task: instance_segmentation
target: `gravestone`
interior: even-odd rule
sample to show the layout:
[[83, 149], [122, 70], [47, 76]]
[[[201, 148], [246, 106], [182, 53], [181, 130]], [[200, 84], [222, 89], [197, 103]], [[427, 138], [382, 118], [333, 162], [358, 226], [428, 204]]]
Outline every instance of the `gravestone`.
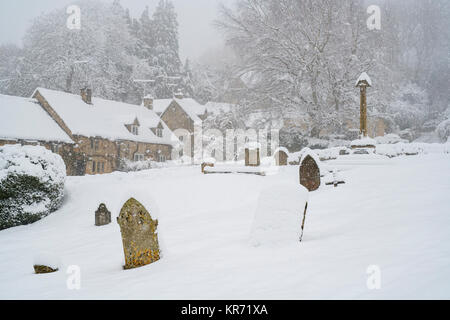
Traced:
[[320, 186], [320, 170], [318, 165], [316, 161], [310, 155], [306, 155], [300, 165], [299, 174], [300, 172], [300, 184], [307, 188], [309, 191], [313, 191], [317, 190]]
[[207, 162], [203, 162], [201, 166], [201, 171], [204, 175], [205, 173], [205, 168], [208, 167], [213, 167], [215, 166], [214, 163]]
[[36, 274], [43, 274], [57, 272], [58, 270], [57, 268], [55, 269], [51, 267], [42, 265], [35, 265], [33, 266]]
[[95, 213], [95, 225], [98, 226], [103, 226], [108, 224], [111, 223], [111, 212], [107, 210], [106, 204], [101, 203], [97, 211]]
[[287, 166], [288, 159], [288, 155], [285, 151], [281, 150], [280, 150], [276, 152], [274, 156], [275, 157], [276, 165], [279, 166]]
[[143, 205], [133, 198], [132, 198], [123, 205], [117, 220], [121, 230], [122, 239], [125, 258], [125, 264], [124, 269], [130, 269], [139, 267], [150, 264], [159, 260], [160, 258], [160, 250], [158, 240], [158, 236], [156, 231], [158, 224], [158, 220], [153, 220], [148, 212]]
[[251, 166], [256, 167], [261, 165], [260, 154], [260, 147], [259, 143], [247, 143], [245, 149], [245, 166]]

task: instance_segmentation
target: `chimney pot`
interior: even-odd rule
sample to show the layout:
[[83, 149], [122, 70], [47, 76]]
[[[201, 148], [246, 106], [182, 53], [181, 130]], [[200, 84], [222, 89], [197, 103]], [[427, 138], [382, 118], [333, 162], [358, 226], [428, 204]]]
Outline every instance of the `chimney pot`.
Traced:
[[153, 104], [154, 98], [152, 96], [148, 95], [149, 96], [145, 96], [143, 100], [143, 103], [145, 107], [151, 110], [153, 110]]
[[183, 99], [184, 97], [184, 95], [181, 90], [180, 90], [176, 92], [174, 96], [176, 99]]

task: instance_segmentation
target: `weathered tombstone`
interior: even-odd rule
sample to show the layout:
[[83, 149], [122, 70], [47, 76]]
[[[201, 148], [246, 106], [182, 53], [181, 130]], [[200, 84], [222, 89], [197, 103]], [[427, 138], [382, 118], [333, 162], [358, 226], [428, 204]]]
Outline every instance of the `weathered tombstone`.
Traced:
[[256, 167], [261, 165], [260, 157], [260, 147], [259, 143], [247, 143], [245, 149], [245, 166], [252, 166]]
[[320, 180], [320, 170], [318, 164], [310, 154], [306, 154], [300, 163], [300, 167], [299, 171], [300, 177], [300, 184], [307, 188], [310, 192], [317, 190], [320, 186], [321, 181]]
[[281, 150], [278, 150], [274, 155], [277, 167], [278, 166], [287, 166], [288, 162], [288, 155], [285, 151]]
[[215, 166], [214, 163], [207, 162], [203, 162], [201, 166], [201, 171], [204, 175], [205, 173], [205, 168], [208, 167], [213, 167]]
[[36, 274], [43, 274], [56, 272], [58, 271], [57, 267], [56, 269], [50, 268], [52, 267], [41, 265], [35, 265], [33, 266]]
[[111, 223], [111, 212], [107, 210], [106, 204], [101, 203], [97, 211], [95, 213], [95, 225], [98, 226], [103, 226], [108, 224]]
[[33, 267], [36, 274], [45, 274], [50, 273], [57, 272], [61, 263], [58, 257], [51, 253], [45, 252], [41, 252], [34, 257], [34, 260]]
[[117, 221], [121, 230], [122, 239], [125, 258], [125, 264], [124, 269], [130, 269], [139, 267], [150, 264], [159, 260], [160, 258], [160, 251], [157, 232], [158, 220], [153, 220], [148, 212], [143, 205], [133, 198], [132, 198], [123, 205]]
[[256, 247], [261, 246], [277, 246], [301, 241], [302, 236], [305, 225], [306, 208], [309, 196], [307, 189], [293, 182], [284, 182], [277, 184], [271, 184], [261, 189], [258, 199], [253, 222], [251, 227], [250, 240], [251, 245]]

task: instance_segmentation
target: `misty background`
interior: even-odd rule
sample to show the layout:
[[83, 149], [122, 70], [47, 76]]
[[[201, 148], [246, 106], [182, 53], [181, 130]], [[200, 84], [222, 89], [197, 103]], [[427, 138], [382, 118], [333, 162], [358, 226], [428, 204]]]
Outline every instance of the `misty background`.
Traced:
[[[81, 87], [92, 87], [94, 95], [108, 99], [140, 104], [144, 95], [150, 94], [157, 98], [171, 98], [178, 91], [203, 103], [214, 102], [220, 110], [209, 117], [204, 123], [205, 128], [228, 129], [232, 128], [279, 129], [281, 143], [293, 152], [305, 147], [326, 148], [354, 139], [359, 125], [359, 92], [354, 83], [362, 72], [368, 72], [374, 84], [368, 91], [369, 131], [371, 135], [395, 134], [401, 139], [424, 142], [446, 142], [450, 135], [450, 5], [448, 0], [397, 0], [393, 1], [333, 0], [114, 0], [68, 1], [45, 0], [34, 2], [18, 0], [0, 3], [0, 93], [21, 96], [30, 96], [37, 86], [79, 94]], [[68, 4], [77, 4], [82, 9], [82, 30], [69, 30], [66, 26]], [[381, 11], [381, 30], [369, 30], [367, 6], [377, 4]]]

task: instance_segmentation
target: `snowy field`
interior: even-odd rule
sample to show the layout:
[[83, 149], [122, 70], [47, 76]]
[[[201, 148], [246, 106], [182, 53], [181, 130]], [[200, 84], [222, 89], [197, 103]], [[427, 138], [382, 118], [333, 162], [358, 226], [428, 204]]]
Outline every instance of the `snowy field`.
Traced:
[[[252, 247], [250, 233], [261, 189], [285, 181], [298, 182], [298, 167], [282, 167], [278, 174], [265, 177], [245, 174], [201, 175], [199, 167], [169, 168], [133, 173], [116, 173], [102, 176], [70, 177], [66, 183], [66, 198], [62, 208], [48, 217], [32, 225], [0, 231], [0, 299], [326, 299], [413, 299], [450, 298], [450, 154], [433, 154], [397, 158], [365, 164], [338, 162], [346, 183], [336, 188], [322, 185], [318, 191], [310, 194], [308, 215], [303, 243]], [[115, 220], [122, 204], [133, 195], [148, 208], [153, 217], [158, 216], [160, 223], [158, 228], [164, 257], [156, 263], [137, 269], [125, 271], [122, 245], [119, 227]], [[61, 258], [60, 272], [44, 275], [33, 274], [33, 258], [41, 252], [50, 252]], [[113, 223], [104, 227], [94, 227], [94, 213], [101, 202], [105, 202], [113, 217]], [[81, 267], [81, 290], [68, 290], [66, 269], [70, 264]], [[377, 264], [381, 271], [381, 289], [369, 290], [367, 286], [367, 267]]]

